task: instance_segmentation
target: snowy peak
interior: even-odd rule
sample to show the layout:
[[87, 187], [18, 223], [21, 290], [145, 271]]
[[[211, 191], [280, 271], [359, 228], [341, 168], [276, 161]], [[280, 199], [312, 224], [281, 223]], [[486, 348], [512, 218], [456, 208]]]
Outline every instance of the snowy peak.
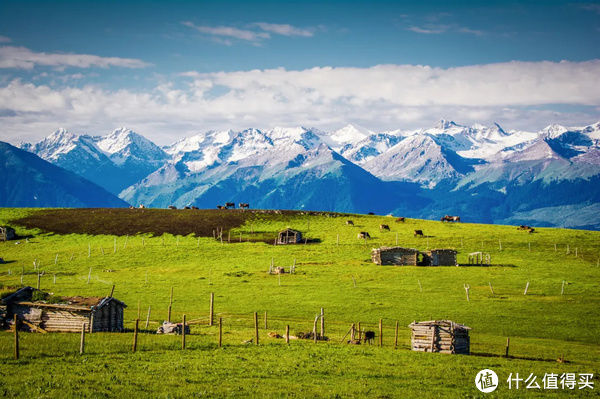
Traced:
[[453, 121], [449, 121], [444, 119], [440, 119], [440, 121], [433, 127], [440, 130], [445, 130], [457, 127], [460, 127]]
[[349, 160], [357, 164], [362, 165], [375, 157], [385, 152], [402, 140], [404, 137], [398, 135], [383, 133], [372, 134], [360, 141], [343, 146], [339, 151], [339, 153]]
[[345, 145], [355, 143], [365, 139], [370, 135], [375, 133], [369, 130], [352, 124], [349, 124], [344, 127], [333, 132], [331, 134], [322, 136], [323, 141], [335, 150], [339, 150]]
[[149, 140], [129, 129], [123, 127], [115, 130], [107, 136], [95, 138], [97, 146], [117, 165], [122, 165], [129, 160], [152, 163], [157, 161], [161, 161], [167, 159], [167, 154], [159, 147]]
[[545, 138], [549, 139], [553, 139], [558, 137], [564, 133], [568, 131], [569, 130], [565, 127], [561, 125], [555, 124], [551, 124], [540, 131], [540, 134]]

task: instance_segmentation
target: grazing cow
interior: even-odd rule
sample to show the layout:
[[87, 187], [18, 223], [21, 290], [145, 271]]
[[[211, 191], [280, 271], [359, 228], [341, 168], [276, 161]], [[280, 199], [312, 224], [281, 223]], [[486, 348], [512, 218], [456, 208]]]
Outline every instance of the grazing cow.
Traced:
[[233, 202], [227, 202], [225, 205], [225, 206], [228, 210], [230, 208], [235, 209], [235, 203]]
[[380, 230], [388, 230], [389, 232], [390, 228], [389, 225], [383, 224], [380, 225]]
[[405, 222], [405, 217], [398, 217], [395, 221], [399, 223], [402, 222], [402, 223]]
[[517, 227], [517, 230], [524, 230], [529, 232], [530, 233], [534, 232], [536, 230], [532, 227], [527, 225], [521, 225]]
[[364, 336], [364, 342], [367, 343], [371, 344], [374, 341], [375, 337], [375, 332], [373, 331], [365, 331]]
[[536, 231], [535, 230], [535, 229], [531, 227], [528, 229], [528, 233], [530, 233], [530, 234]]
[[369, 233], [367, 232], [359, 232], [357, 236], [358, 239], [364, 239], [371, 238]]
[[146, 208], [144, 204], [140, 204], [139, 207], [141, 209], [142, 209]]
[[424, 237], [423, 231], [421, 230], [414, 230], [414, 237], [421, 236], [419, 237]]
[[460, 222], [460, 217], [458, 216], [454, 216], [446, 215], [440, 219], [442, 220], [440, 221], [445, 222]]
[[169, 209], [177, 209], [177, 207], [173, 205], [169, 205], [168, 208]]
[[133, 209], [135, 208], [131, 205], [130, 204], [129, 209]]
[[249, 203], [239, 203], [239, 208], [244, 209], [248, 209], [249, 207]]
[[191, 206], [191, 209], [196, 210], [200, 209], [199, 208], [195, 206]]
[[217, 207], [216, 205], [217, 209], [223, 210], [221, 209], [226, 209], [226, 207], [221, 205], [217, 205]]
[[368, 215], [376, 215], [372, 212], [369, 212]]
[[352, 220], [347, 220], [346, 223], [346, 225], [349, 225], [354, 226], [354, 224]]

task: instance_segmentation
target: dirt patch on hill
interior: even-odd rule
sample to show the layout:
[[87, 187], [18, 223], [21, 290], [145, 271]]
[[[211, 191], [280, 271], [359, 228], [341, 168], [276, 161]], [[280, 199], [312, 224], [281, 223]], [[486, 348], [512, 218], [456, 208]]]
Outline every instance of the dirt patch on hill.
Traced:
[[29, 228], [37, 228], [45, 232], [60, 234], [68, 234], [115, 235], [120, 236], [147, 233], [158, 235], [169, 233], [175, 235], [187, 235], [191, 234], [201, 237], [213, 237], [213, 230], [221, 229], [225, 232], [242, 225], [248, 220], [255, 218], [264, 218], [275, 219], [300, 215], [327, 215], [331, 217], [343, 216], [341, 214], [318, 212], [311, 212], [284, 210], [248, 210], [230, 209], [226, 210], [160, 209], [95, 208], [91, 209], [83, 208], [75, 209], [52, 209], [37, 211], [28, 216], [10, 222]]

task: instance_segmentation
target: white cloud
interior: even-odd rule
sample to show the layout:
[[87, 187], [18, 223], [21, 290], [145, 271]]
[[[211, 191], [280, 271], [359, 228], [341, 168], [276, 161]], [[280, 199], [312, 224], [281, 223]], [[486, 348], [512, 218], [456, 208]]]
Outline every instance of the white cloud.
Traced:
[[310, 29], [306, 29], [298, 28], [288, 24], [275, 24], [262, 22], [258, 22], [254, 24], [264, 31], [273, 33], [285, 36], [291, 36], [312, 37], [315, 33]]
[[9, 43], [13, 41], [8, 37], [0, 35], [0, 43]]
[[36, 52], [24, 47], [8, 46], [4, 46], [0, 48], [0, 68], [32, 69], [36, 66], [48, 66], [60, 68], [68, 67], [85, 68], [97, 67], [104, 68], [113, 67], [136, 68], [142, 68], [152, 65], [138, 59], [111, 57], [103, 57], [94, 55], [66, 53], [52, 53]]
[[[161, 143], [167, 143], [184, 135], [213, 128], [234, 128], [306, 125], [328, 129], [352, 122], [377, 130], [426, 127], [441, 117], [451, 118], [463, 123], [499, 121], [508, 128], [537, 129], [553, 122], [575, 125], [590, 123], [600, 118], [600, 91], [596, 90], [600, 77], [600, 59], [584, 62], [514, 62], [447, 68], [407, 65], [380, 65], [367, 68], [343, 68], [321, 67], [295, 71], [276, 69], [210, 73], [184, 72], [172, 83], [163, 84], [149, 91], [137, 92], [126, 90], [109, 91], [93, 86], [56, 88], [13, 80], [0, 87], [0, 123], [9, 141], [31, 136], [44, 136], [60, 125], [74, 130], [98, 134], [122, 125], [130, 126]], [[560, 112], [562, 103], [577, 111]], [[189, 84], [181, 86], [182, 79]]]
[[426, 24], [422, 26], [410, 26], [406, 28], [406, 30], [422, 34], [440, 34], [450, 32], [460, 33], [473, 35], [477, 36], [481, 36], [485, 34], [483, 31], [457, 25], [451, 24], [452, 25], [436, 24]]
[[229, 46], [233, 44], [233, 39], [249, 42], [255, 45], [259, 45], [263, 40], [270, 39], [273, 34], [285, 36], [313, 37], [314, 33], [314, 29], [308, 29], [298, 28], [288, 24], [275, 24], [263, 22], [250, 23], [248, 27], [256, 29], [244, 29], [228, 26], [215, 26], [197, 25], [190, 21], [185, 21], [181, 24], [207, 35], [215, 42]]
[[200, 25], [196, 25], [189, 21], [184, 21], [182, 24], [198, 31], [209, 35], [227, 37], [242, 40], [254, 42], [258, 41], [262, 39], [266, 39], [271, 36], [265, 32], [256, 32], [249, 30], [238, 29], [234, 27], [222, 26], [212, 27]]

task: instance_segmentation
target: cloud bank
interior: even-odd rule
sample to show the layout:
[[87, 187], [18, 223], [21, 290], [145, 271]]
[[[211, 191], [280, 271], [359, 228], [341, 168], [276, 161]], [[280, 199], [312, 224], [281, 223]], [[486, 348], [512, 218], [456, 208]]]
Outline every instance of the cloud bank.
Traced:
[[[210, 73], [185, 72], [168, 84], [162, 84], [149, 91], [116, 90], [110, 91], [93, 86], [57, 88], [12, 80], [0, 88], [0, 122], [9, 140], [44, 136], [59, 126], [92, 133], [102, 133], [118, 126], [127, 125], [160, 142], [167, 143], [184, 135], [213, 128], [236, 128], [304, 125], [333, 128], [352, 122], [377, 130], [428, 126], [441, 117], [458, 120], [463, 123], [497, 121], [511, 127], [537, 129], [551, 122], [570, 124], [588, 123], [600, 118], [600, 91], [596, 90], [600, 77], [600, 59], [583, 62], [514, 62], [447, 68], [407, 65], [380, 65], [367, 68], [344, 68], [322, 67], [300, 70], [276, 69]], [[556, 111], [562, 106], [572, 109], [568, 112]]]

